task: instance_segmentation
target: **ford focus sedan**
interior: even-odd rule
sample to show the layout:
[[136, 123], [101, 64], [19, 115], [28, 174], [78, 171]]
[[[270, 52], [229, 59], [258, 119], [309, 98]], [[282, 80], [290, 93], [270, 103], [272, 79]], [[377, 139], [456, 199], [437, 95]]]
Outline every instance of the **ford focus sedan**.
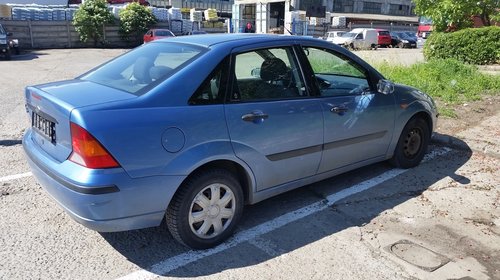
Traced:
[[348, 51], [323, 40], [291, 36], [244, 34], [179, 37], [148, 43], [110, 61], [72, 80], [27, 87], [25, 93], [27, 111], [32, 122], [23, 139], [23, 146], [33, 173], [44, 188], [73, 219], [89, 228], [102, 232], [121, 231], [166, 225], [175, 239], [191, 248], [202, 249], [217, 245], [230, 236], [241, 218], [244, 205], [253, 204], [281, 193], [372, 163], [388, 160], [397, 167], [410, 168], [419, 164], [425, 153], [438, 116], [435, 104], [429, 96], [414, 88], [391, 83], [372, 67]]

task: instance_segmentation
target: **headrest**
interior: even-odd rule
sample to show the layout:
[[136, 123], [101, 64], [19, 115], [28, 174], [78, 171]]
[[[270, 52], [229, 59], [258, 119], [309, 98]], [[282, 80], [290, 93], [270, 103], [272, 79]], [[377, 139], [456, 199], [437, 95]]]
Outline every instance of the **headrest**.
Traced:
[[139, 57], [136, 61], [133, 67], [133, 74], [135, 78], [138, 82], [147, 84], [151, 82], [151, 79], [149, 71], [153, 65], [152, 61], [146, 57]]
[[277, 58], [269, 58], [264, 61], [261, 66], [260, 72], [260, 76], [262, 80], [267, 81], [273, 81], [285, 78], [288, 72], [288, 69], [286, 65], [281, 59]]

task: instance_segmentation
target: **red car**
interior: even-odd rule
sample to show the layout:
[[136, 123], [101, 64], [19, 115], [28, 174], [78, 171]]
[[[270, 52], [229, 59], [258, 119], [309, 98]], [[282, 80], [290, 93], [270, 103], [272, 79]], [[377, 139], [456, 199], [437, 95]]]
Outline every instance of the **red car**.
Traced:
[[378, 34], [378, 45], [381, 47], [387, 47], [391, 45], [391, 36], [389, 31], [388, 30], [380, 29], [376, 29], [376, 30]]
[[170, 30], [166, 29], [150, 29], [144, 36], [143, 38], [144, 42], [145, 43], [153, 41], [159, 39], [171, 37], [175, 37], [175, 36]]

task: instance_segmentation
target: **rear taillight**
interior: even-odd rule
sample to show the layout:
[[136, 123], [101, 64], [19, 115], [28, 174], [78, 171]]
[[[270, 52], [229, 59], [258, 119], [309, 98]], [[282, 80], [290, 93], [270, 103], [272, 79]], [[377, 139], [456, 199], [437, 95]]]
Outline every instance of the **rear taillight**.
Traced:
[[121, 166], [117, 162], [105, 148], [87, 131], [83, 128], [76, 124], [70, 123], [72, 146], [73, 150], [69, 158], [69, 160], [85, 167], [95, 169], [112, 168]]

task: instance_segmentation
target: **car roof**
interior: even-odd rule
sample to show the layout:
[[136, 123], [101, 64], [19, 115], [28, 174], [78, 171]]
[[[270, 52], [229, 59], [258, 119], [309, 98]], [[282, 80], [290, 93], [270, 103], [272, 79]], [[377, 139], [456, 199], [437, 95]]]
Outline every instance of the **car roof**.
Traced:
[[227, 44], [239, 42], [240, 44], [261, 43], [272, 41], [276, 42], [283, 41], [297, 40], [306, 41], [316, 41], [319, 39], [316, 39], [300, 36], [283, 35], [265, 34], [233, 33], [231, 34], [222, 33], [220, 34], [210, 34], [198, 36], [180, 36], [166, 40], [156, 40], [156, 42], [173, 42], [193, 44], [209, 48], [210, 47], [221, 44]]

